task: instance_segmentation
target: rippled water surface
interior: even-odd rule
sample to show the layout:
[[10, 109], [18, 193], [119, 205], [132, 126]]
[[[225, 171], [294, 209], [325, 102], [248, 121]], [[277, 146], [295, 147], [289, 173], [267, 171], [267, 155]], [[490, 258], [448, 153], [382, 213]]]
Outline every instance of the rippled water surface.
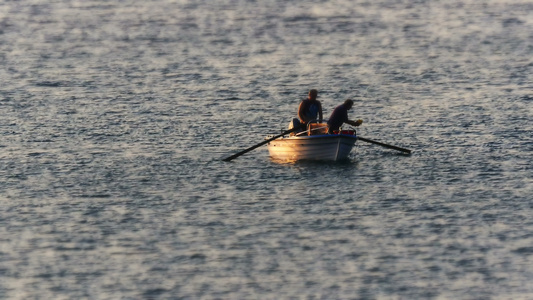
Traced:
[[[356, 1], [342, 0], [308, 1], [170, 1], [108, 1], [26, 0], [0, 3], [0, 174], [0, 299], [417, 299], [527, 299], [533, 297], [533, 184], [532, 169], [533, 137], [533, 3], [519, 0], [459, 1]], [[350, 116], [366, 121], [358, 130], [360, 136], [413, 150], [411, 156], [360, 141], [347, 161], [339, 163], [307, 162], [283, 164], [270, 160], [265, 146], [225, 163], [223, 158], [261, 142], [266, 135], [280, 133], [296, 114], [297, 105], [310, 88], [318, 88], [326, 118], [345, 98], [357, 99]]]

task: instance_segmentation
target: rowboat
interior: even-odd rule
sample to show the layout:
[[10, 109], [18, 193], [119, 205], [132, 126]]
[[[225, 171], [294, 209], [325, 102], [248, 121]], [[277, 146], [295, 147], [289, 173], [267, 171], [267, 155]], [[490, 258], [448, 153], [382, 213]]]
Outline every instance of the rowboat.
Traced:
[[323, 161], [338, 161], [347, 159], [358, 138], [357, 138], [355, 130], [341, 130], [332, 134], [327, 134], [327, 124], [320, 123], [318, 124], [309, 124], [308, 130], [289, 136], [282, 136], [269, 142], [268, 147], [269, 154], [272, 159], [282, 161], [316, 160]]
[[[287, 161], [310, 160], [316, 160], [339, 161], [347, 158], [357, 140], [400, 151], [406, 154], [410, 154], [411, 150], [361, 137], [356, 135], [355, 130], [341, 130], [328, 135], [327, 130], [327, 124], [319, 123], [321, 124], [309, 124], [307, 131], [299, 132], [300, 128], [294, 127], [277, 135], [271, 136], [267, 136], [264, 141], [250, 147], [223, 159], [223, 161], [228, 162], [263, 145], [268, 144], [268, 148], [270, 155], [273, 159]], [[289, 134], [289, 137], [284, 137]]]

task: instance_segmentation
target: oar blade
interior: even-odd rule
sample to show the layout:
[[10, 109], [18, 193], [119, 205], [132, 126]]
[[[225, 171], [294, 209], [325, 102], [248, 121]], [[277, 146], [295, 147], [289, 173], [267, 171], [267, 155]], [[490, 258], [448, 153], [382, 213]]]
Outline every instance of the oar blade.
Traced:
[[411, 153], [411, 150], [403, 148], [396, 146], [383, 143], [365, 138], [358, 136], [357, 138], [362, 141], [378, 145], [391, 149], [392, 149], [403, 152], [409, 154]]

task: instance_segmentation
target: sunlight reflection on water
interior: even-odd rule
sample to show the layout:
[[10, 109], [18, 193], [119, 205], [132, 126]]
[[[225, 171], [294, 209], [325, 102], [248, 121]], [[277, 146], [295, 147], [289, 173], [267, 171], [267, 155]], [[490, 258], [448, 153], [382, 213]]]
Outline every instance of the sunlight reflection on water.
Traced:
[[[0, 38], [5, 67], [0, 103], [2, 115], [0, 224], [0, 298], [281, 298], [502, 298], [527, 298], [531, 293], [531, 207], [529, 198], [533, 191], [530, 158], [532, 148], [531, 63], [529, 4], [517, 1], [403, 3], [385, 0], [369, 3], [338, 0], [318, 3], [283, 2], [275, 3], [203, 1], [192, 3], [166, 1], [146, 2], [6, 2]], [[414, 150], [409, 157], [372, 144], [358, 142], [348, 160], [342, 163], [304, 162], [281, 164], [270, 159], [264, 146], [227, 163], [219, 160], [262, 141], [266, 135], [283, 132], [309, 88], [318, 88], [326, 117], [345, 98], [357, 99], [350, 117], [364, 119], [358, 135]]]

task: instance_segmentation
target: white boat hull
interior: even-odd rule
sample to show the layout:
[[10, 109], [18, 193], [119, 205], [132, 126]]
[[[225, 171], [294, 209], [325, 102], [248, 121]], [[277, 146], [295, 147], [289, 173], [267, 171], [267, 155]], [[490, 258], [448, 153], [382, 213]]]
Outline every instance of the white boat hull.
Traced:
[[309, 160], [337, 161], [347, 159], [357, 139], [356, 135], [342, 134], [338, 134], [330, 135], [327, 134], [323, 135], [301, 136], [282, 137], [268, 143], [268, 148], [270, 156], [276, 160], [288, 161]]

